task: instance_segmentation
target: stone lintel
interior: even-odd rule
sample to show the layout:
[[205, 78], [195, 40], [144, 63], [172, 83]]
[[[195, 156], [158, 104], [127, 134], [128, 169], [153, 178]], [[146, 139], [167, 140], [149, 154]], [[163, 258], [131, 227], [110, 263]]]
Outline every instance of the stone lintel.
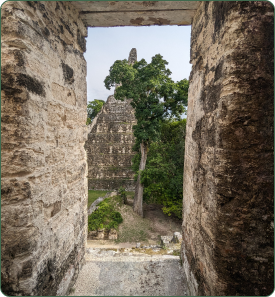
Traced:
[[87, 27], [105, 27], [128, 26], [168, 25], [190, 25], [200, 1], [101, 1], [72, 1], [71, 3], [79, 10], [82, 21], [86, 24]]

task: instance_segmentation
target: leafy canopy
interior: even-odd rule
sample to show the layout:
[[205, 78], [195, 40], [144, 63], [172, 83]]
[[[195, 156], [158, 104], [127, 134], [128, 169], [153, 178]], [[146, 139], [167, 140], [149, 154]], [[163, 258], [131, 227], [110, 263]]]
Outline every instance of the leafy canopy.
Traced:
[[90, 124], [92, 121], [100, 111], [105, 102], [103, 100], [95, 99], [96, 100], [90, 101], [88, 102], [87, 109], [87, 124]]
[[160, 137], [161, 122], [166, 118], [175, 118], [179, 119], [181, 114], [185, 112], [185, 107], [187, 103], [188, 81], [185, 79], [175, 83], [170, 77], [171, 71], [166, 67], [167, 63], [159, 53], [152, 58], [151, 63], [147, 64], [147, 62], [143, 59], [130, 66], [126, 60], [118, 60], [111, 66], [110, 71], [104, 82], [106, 88], [109, 89], [119, 83], [120, 85], [116, 90], [114, 95], [116, 99], [124, 101], [125, 98], [132, 98], [131, 104], [135, 111], [135, 116], [138, 124], [134, 126], [134, 136], [136, 137], [137, 143], [155, 141]]
[[[166, 120], [161, 125], [161, 135], [159, 140], [150, 144], [147, 160], [146, 167], [141, 174], [141, 181], [144, 186], [144, 201], [159, 204], [163, 206], [162, 211], [170, 216], [172, 214], [179, 218], [182, 218], [183, 181], [184, 154], [185, 140], [186, 118], [179, 121], [173, 120]], [[133, 156], [133, 169], [138, 174], [141, 155], [140, 153]]]

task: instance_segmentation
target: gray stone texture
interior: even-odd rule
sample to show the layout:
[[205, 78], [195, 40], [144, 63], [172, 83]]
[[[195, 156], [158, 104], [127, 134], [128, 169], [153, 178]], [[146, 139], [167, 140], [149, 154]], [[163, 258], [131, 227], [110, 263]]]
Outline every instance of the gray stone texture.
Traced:
[[182, 240], [182, 236], [180, 232], [174, 232], [172, 240], [173, 243], [180, 243]]
[[180, 261], [179, 256], [161, 255], [150, 256], [145, 254], [122, 253], [111, 250], [97, 249], [88, 249], [86, 256], [86, 263], [80, 273], [73, 292], [70, 296], [186, 296], [185, 287], [182, 276]]
[[[191, 24], [192, 17], [191, 60], [193, 66], [190, 80], [184, 174], [183, 224], [182, 261], [189, 295], [270, 295], [274, 289], [273, 267], [273, 183], [274, 105], [273, 82], [274, 8], [268, 1], [213, 1], [207, 2], [175, 1], [104, 1], [100, 2], [10, 1], [2, 4], [1, 19], [2, 50], [1, 85], [1, 272], [2, 292], [7, 295], [65, 295], [77, 276], [84, 259], [84, 249], [87, 236], [87, 165], [84, 145], [87, 136], [86, 117], [86, 63], [83, 57], [88, 26]], [[133, 187], [133, 174], [130, 168], [134, 138], [131, 130], [135, 120], [129, 99], [123, 102], [117, 101], [111, 96], [92, 125], [88, 143], [90, 189], [95, 181], [98, 189], [115, 189], [122, 185]], [[121, 288], [112, 275], [123, 272], [123, 281], [131, 286], [122, 288], [127, 295], [185, 295], [171, 285], [175, 279], [181, 279], [180, 270], [171, 272], [170, 262], [144, 262], [143, 269], [139, 262], [118, 260], [117, 267], [101, 260], [89, 262], [85, 268], [87, 286], [105, 278], [105, 282], [94, 287], [94, 294], [119, 294]], [[144, 291], [137, 287], [128, 275], [143, 283]]]
[[2, 293], [9, 295], [64, 295], [70, 283], [74, 281], [83, 262], [87, 232], [87, 169], [84, 145], [87, 133], [86, 123], [86, 62], [83, 56], [87, 31], [74, 7], [68, 2], [8, 1], [1, 6], [2, 59], [1, 126], [1, 270]]
[[134, 177], [134, 173], [131, 168], [131, 160], [134, 154], [132, 150], [135, 141], [132, 128], [136, 123], [133, 107], [130, 104], [130, 99], [126, 99], [125, 101], [116, 100], [112, 94], [108, 98], [101, 111], [93, 121], [88, 135], [88, 139], [85, 144], [85, 148], [87, 152], [88, 170], [88, 185], [89, 189], [97, 189], [114, 190], [119, 189], [120, 186], [126, 187], [127, 190], [134, 190], [135, 186]]
[[135, 48], [133, 48], [130, 52], [128, 60], [128, 64], [129, 64], [133, 65], [137, 60], [137, 52]]
[[274, 141], [273, 130], [274, 118], [273, 67], [274, 17], [272, 4], [268, 2], [201, 2], [192, 22], [191, 53], [191, 62], [193, 66], [190, 78], [186, 140], [183, 195], [183, 236], [182, 255], [189, 295], [270, 295], [274, 288], [273, 265], [273, 186], [274, 172], [273, 147]]
[[160, 25], [190, 25], [193, 17], [200, 2], [201, 1], [73, 1], [73, 5], [79, 9], [82, 20], [88, 27], [101, 27], [124, 26], [137, 26]]
[[169, 246], [172, 241], [173, 237], [174, 236], [161, 236], [161, 245], [162, 247], [166, 247]]

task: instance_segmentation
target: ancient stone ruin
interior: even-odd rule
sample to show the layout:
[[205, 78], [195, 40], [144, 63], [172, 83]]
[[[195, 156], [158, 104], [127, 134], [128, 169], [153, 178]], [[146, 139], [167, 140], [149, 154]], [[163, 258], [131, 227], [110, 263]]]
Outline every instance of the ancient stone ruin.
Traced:
[[[100, 26], [192, 25], [191, 48], [192, 71], [190, 78], [184, 175], [183, 224], [183, 242], [182, 247], [183, 275], [186, 280], [187, 295], [270, 295], [274, 287], [273, 215], [274, 173], [273, 164], [274, 126], [274, 9], [271, 3], [264, 1], [82, 1], [8, 1], [2, 5], [1, 94], [1, 167], [1, 291], [7, 295], [65, 295], [74, 283], [83, 264], [87, 234], [87, 210], [88, 170], [86, 153], [84, 147], [88, 131], [86, 125], [86, 64], [83, 55], [86, 49], [87, 26]], [[111, 125], [107, 119], [114, 102], [111, 96], [105, 107], [102, 122], [97, 124], [97, 141]], [[113, 139], [118, 131], [129, 133], [132, 125], [128, 122], [124, 125], [114, 125], [110, 142], [117, 143], [125, 139], [125, 154], [130, 155], [126, 138]], [[98, 170], [93, 170], [93, 176], [114, 178], [101, 168], [102, 159], [98, 158]], [[123, 154], [122, 147], [114, 144], [111, 151]], [[104, 146], [102, 153], [108, 155], [110, 147]], [[97, 142], [92, 146], [98, 155]], [[121, 170], [113, 176], [124, 176]], [[123, 110], [128, 103], [120, 103]], [[115, 163], [109, 159], [110, 168]]]
[[91, 129], [85, 144], [85, 148], [87, 152], [88, 174], [88, 189], [99, 189], [114, 190], [122, 186], [129, 190], [133, 190], [135, 186], [134, 177], [134, 173], [131, 168], [131, 160], [134, 154], [132, 150], [135, 141], [132, 129], [136, 122], [133, 109], [130, 104], [130, 100], [120, 101], [115, 99], [113, 95], [108, 97], [108, 98], [101, 111], [93, 121], [91, 125]]
[[2, 292], [8, 295], [64, 295], [70, 283], [74, 281], [83, 262], [87, 235], [87, 164], [84, 146], [87, 136], [85, 124], [86, 118], [86, 62], [83, 56], [85, 49], [87, 29], [73, 5], [62, 2], [25, 2], [15, 1], [2, 4], [2, 50], [2, 94], [1, 98], [2, 138], [1, 158], [2, 162], [1, 197], [1, 278]]
[[[134, 154], [132, 150], [135, 141], [132, 128], [136, 123], [133, 107], [130, 105], [131, 99], [125, 99], [125, 101], [116, 100], [112, 94], [108, 98], [102, 109], [98, 114], [90, 125], [89, 130], [88, 138], [85, 144], [85, 148], [87, 152], [88, 174], [88, 189], [94, 189], [115, 190], [122, 186], [128, 190], [134, 190], [135, 186], [134, 177], [134, 173], [131, 168], [131, 160]], [[134, 63], [137, 59], [136, 49], [132, 49], [129, 55], [128, 63]]]

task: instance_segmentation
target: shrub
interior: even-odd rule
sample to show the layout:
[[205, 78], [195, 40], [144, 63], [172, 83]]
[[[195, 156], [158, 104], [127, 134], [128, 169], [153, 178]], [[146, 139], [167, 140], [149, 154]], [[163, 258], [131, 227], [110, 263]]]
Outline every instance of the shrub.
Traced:
[[121, 186], [118, 190], [118, 193], [122, 200], [125, 205], [127, 201], [126, 194], [126, 189]]
[[114, 210], [114, 206], [110, 203], [110, 198], [103, 200], [98, 206], [98, 209], [93, 212], [88, 218], [88, 225], [89, 231], [94, 231], [96, 230], [106, 228], [104, 229], [109, 230], [112, 228], [117, 229], [119, 224], [123, 222], [123, 219], [120, 213]]

